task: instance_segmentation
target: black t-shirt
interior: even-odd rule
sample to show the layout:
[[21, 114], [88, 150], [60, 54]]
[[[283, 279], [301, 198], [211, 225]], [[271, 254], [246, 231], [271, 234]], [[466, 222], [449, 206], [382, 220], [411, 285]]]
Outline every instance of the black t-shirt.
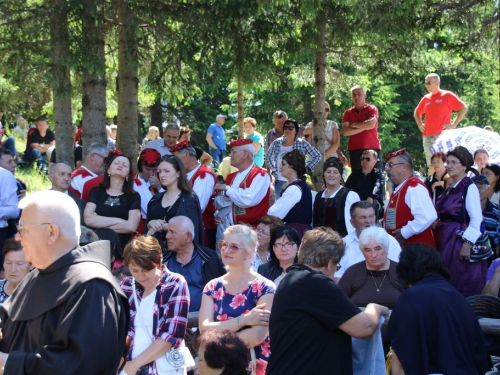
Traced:
[[164, 220], [167, 222], [173, 217], [178, 215], [179, 206], [181, 201], [181, 197], [179, 197], [172, 206], [163, 207], [161, 203], [162, 202], [163, 194], [160, 199], [156, 200], [153, 204], [149, 205], [148, 206], [147, 219], [147, 223], [152, 220]]
[[42, 144], [46, 145], [50, 143], [55, 140], [55, 134], [49, 129], [47, 129], [46, 134], [43, 138], [38, 131], [38, 129], [37, 129], [31, 133], [30, 137], [30, 141], [32, 144], [34, 143], [42, 145]]
[[269, 332], [271, 340], [271, 356], [266, 370], [266, 375], [287, 375], [292, 374], [309, 375], [339, 375], [352, 374], [352, 354], [351, 337], [337, 327], [361, 312], [359, 309], [332, 280], [323, 274], [312, 270], [306, 266], [297, 264], [290, 267], [286, 276], [281, 282], [276, 292], [273, 303], [269, 327]]
[[[75, 166], [76, 168], [76, 162], [81, 161], [83, 161], [83, 157], [82, 156], [83, 150], [82, 146], [81, 146], [77, 144], [74, 149], [74, 154]], [[51, 154], [50, 161], [50, 163], [56, 163], [56, 150], [55, 148]]]

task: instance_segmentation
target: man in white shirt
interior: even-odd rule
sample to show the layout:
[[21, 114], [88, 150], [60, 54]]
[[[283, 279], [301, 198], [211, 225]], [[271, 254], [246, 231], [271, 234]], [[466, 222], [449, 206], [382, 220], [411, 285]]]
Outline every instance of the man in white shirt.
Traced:
[[72, 173], [71, 182], [69, 189], [77, 198], [81, 198], [84, 185], [87, 181], [100, 175], [104, 172], [105, 166], [105, 160], [109, 153], [107, 146], [102, 144], [94, 143], [86, 150], [85, 157], [81, 167], [77, 169]]
[[[349, 267], [355, 264], [365, 260], [362, 252], [359, 246], [359, 237], [363, 229], [376, 225], [376, 215], [372, 204], [367, 201], [358, 201], [351, 206], [350, 213], [351, 218], [350, 222], [356, 230], [343, 237], [343, 241], [345, 246], [345, 253], [339, 263], [341, 267], [340, 270], [335, 273], [335, 281], [338, 281]], [[388, 258], [396, 262], [399, 262], [399, 255], [401, 251], [401, 247], [394, 237], [388, 236], [389, 239]]]
[[[233, 203], [229, 219], [231, 224], [255, 224], [262, 216], [266, 215], [269, 208], [269, 200], [271, 180], [270, 176], [264, 169], [257, 166], [253, 163], [254, 148], [252, 139], [239, 139], [231, 142], [231, 165], [238, 168], [239, 172], [232, 173], [227, 176], [226, 184], [216, 184], [215, 189], [221, 191], [225, 191], [225, 195], [229, 197]], [[216, 218], [216, 222], [222, 222]]]
[[[9, 226], [8, 219], [19, 219], [20, 211], [18, 207], [17, 182], [12, 172], [4, 168], [0, 167], [0, 249], [3, 249], [4, 241], [15, 236], [15, 230]], [[3, 263], [3, 258], [0, 253], [0, 268]]]
[[150, 141], [147, 143], [146, 148], [151, 148], [155, 149], [160, 152], [161, 156], [167, 155], [171, 155], [170, 148], [175, 146], [179, 138], [180, 134], [180, 129], [178, 125], [174, 124], [168, 124], [165, 129], [163, 133], [164, 138], [159, 138], [155, 140]]

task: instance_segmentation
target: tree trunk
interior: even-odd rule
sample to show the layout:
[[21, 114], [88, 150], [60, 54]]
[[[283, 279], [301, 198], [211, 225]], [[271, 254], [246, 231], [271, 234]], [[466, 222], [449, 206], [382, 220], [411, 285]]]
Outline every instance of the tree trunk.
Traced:
[[155, 126], [158, 127], [160, 133], [160, 137], [163, 137], [163, 129], [162, 125], [163, 121], [163, 110], [160, 98], [157, 98], [154, 104], [150, 107], [151, 125], [151, 126]]
[[130, 0], [117, 0], [118, 8], [119, 35], [118, 58], [118, 108], [117, 131], [117, 149], [123, 152], [134, 160], [137, 158], [137, 154], [136, 139], [138, 123], [138, 54], [137, 27], [137, 21], [135, 11]]
[[[325, 119], [325, 90], [326, 84], [325, 80], [326, 64], [326, 56], [325, 21], [321, 14], [318, 19], [319, 34], [318, 32], [318, 49], [316, 53], [315, 66], [315, 93], [314, 116], [314, 125], [313, 144], [324, 157]], [[323, 157], [320, 162], [316, 165], [312, 178], [312, 181], [317, 191], [320, 190], [323, 184], [322, 172], [324, 161]]]
[[238, 81], [237, 85], [238, 89], [237, 99], [238, 117], [238, 138], [240, 139], [244, 138], [244, 129], [243, 122], [244, 116], [243, 95], [243, 86], [242, 77], [240, 73], [238, 75]]
[[56, 137], [57, 159], [67, 161], [72, 167], [74, 164], [74, 144], [72, 118], [71, 97], [71, 84], [69, 64], [70, 57], [68, 27], [68, 12], [66, 0], [52, 0], [53, 9], [51, 16], [51, 63], [53, 79], [53, 108]]
[[84, 31], [82, 34], [82, 61], [83, 70], [82, 95], [82, 117], [83, 131], [82, 136], [84, 151], [93, 143], [107, 144], [106, 126], [106, 74], [104, 31], [104, 4], [103, 0], [82, 0], [82, 23]]

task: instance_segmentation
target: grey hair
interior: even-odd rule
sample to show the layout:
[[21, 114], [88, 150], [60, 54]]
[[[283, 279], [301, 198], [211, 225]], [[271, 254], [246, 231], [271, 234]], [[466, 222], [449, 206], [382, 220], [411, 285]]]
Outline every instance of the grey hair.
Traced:
[[170, 123], [165, 127], [165, 131], [166, 131], [170, 129], [174, 130], [180, 133], [180, 128], [177, 124], [171, 123]]
[[97, 234], [91, 229], [83, 225], [80, 226], [81, 232], [79, 242], [80, 244], [87, 243], [95, 242], [100, 240]]
[[363, 90], [361, 91], [366, 94], [366, 91], [364, 87], [360, 85], [356, 85], [352, 87], [350, 91], [351, 91], [351, 93], [355, 90], [359, 89]]
[[253, 144], [247, 144], [245, 145], [239, 146], [240, 148], [240, 150], [244, 150], [249, 152], [253, 158], [255, 152], [255, 148], [254, 148]]
[[428, 79], [426, 78], [431, 78], [436, 79], [439, 84], [440, 82], [440, 77], [439, 75], [435, 73], [430, 73], [432, 74], [429, 74], [424, 78]]
[[286, 112], [282, 110], [277, 110], [273, 115], [274, 118], [284, 118], [282, 117], [288, 118], [288, 116]]
[[28, 195], [20, 201], [18, 206], [21, 210], [33, 206], [38, 212], [43, 213], [44, 220], [58, 226], [62, 237], [70, 241], [76, 245], [79, 243], [79, 238], [81, 233], [80, 224], [80, 215], [78, 207], [73, 199], [67, 195], [61, 192], [53, 190], [45, 190], [32, 193]]
[[413, 160], [410, 154], [406, 151], [405, 151], [399, 155], [398, 156], [403, 159], [405, 163], [409, 166], [412, 171], [414, 167], [414, 165]]
[[190, 146], [182, 150], [182, 151], [186, 151], [188, 155], [196, 158], [197, 157], [196, 150], [195, 151], [194, 147]]
[[231, 235], [237, 236], [241, 239], [242, 245], [245, 249], [252, 259], [255, 255], [258, 243], [257, 238], [257, 234], [250, 226], [238, 224], [239, 225], [234, 225], [230, 226], [226, 229], [224, 233], [224, 237]]
[[362, 251], [363, 247], [372, 242], [374, 242], [382, 246], [388, 251], [389, 245], [389, 238], [386, 230], [380, 227], [372, 226], [367, 228], [363, 229], [359, 237], [359, 246]]
[[68, 166], [73, 170], [68, 162], [63, 160], [64, 161], [59, 161], [53, 164], [50, 169], [50, 174], [54, 174], [55, 170], [57, 166], [57, 165], [62, 164], [63, 164]]
[[107, 153], [110, 151], [109, 150], [106, 145], [105, 145], [98, 143], [94, 143], [89, 146], [85, 153], [85, 157], [87, 157], [91, 155], [93, 153]]
[[180, 222], [182, 228], [186, 233], [190, 233], [192, 236], [193, 241], [195, 237], [194, 225], [191, 219], [186, 216], [180, 215], [174, 217], [170, 219], [168, 223], [179, 222]]

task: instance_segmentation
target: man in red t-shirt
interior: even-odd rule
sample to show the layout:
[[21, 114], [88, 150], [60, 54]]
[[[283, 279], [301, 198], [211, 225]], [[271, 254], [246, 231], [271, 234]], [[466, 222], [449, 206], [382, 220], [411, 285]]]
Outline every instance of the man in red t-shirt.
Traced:
[[[431, 73], [425, 77], [425, 84], [428, 92], [421, 100], [415, 110], [414, 117], [420, 130], [423, 135], [423, 146], [429, 171], [429, 175], [434, 172], [431, 166], [431, 155], [430, 146], [435, 142], [443, 130], [453, 129], [457, 127], [464, 117], [468, 109], [467, 105], [452, 92], [440, 89], [440, 77], [435, 73]], [[451, 121], [452, 111], [458, 111], [455, 121]], [[421, 117], [425, 114], [425, 122]]]
[[[370, 149], [374, 150], [381, 156], [381, 146], [378, 134], [378, 120], [379, 116], [377, 107], [366, 103], [365, 101], [367, 96], [365, 89], [359, 85], [355, 85], [351, 90], [351, 97], [355, 105], [344, 112], [342, 122], [342, 134], [349, 137], [347, 151], [348, 149], [352, 173], [353, 172], [361, 169], [361, 158], [365, 150]], [[377, 163], [377, 168], [382, 168], [382, 163], [380, 158]]]

